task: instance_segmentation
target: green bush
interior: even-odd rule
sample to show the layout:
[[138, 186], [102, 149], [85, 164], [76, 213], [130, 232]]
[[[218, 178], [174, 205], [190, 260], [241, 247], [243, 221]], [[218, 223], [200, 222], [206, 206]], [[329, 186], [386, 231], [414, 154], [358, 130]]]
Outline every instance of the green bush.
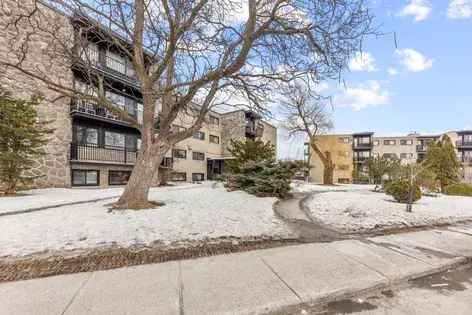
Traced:
[[[409, 201], [410, 188], [411, 186], [407, 181], [401, 180], [396, 180], [387, 184], [386, 190], [385, 190], [387, 194], [392, 195], [397, 202], [406, 203]], [[421, 190], [419, 185], [415, 184], [413, 186], [412, 202], [415, 202], [421, 199]]]
[[300, 166], [296, 163], [288, 162], [261, 161], [259, 162], [249, 162], [239, 167], [239, 172], [228, 176], [227, 188], [230, 190], [236, 190], [240, 189], [254, 195], [263, 197], [270, 196], [285, 198], [289, 196], [291, 179]]
[[457, 184], [452, 184], [445, 187], [445, 194], [449, 195], [466, 196], [472, 196], [472, 185], [464, 183], [459, 183]]

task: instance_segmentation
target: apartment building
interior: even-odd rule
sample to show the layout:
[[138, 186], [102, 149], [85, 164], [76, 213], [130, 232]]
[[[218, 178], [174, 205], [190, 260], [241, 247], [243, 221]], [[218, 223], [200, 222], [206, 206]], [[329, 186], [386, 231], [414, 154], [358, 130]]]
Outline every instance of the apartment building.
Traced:
[[[424, 159], [429, 145], [433, 142], [439, 140], [445, 135], [449, 136], [455, 147], [458, 159], [461, 163], [461, 177], [464, 182], [472, 183], [472, 130], [464, 130], [460, 131], [454, 131], [433, 135], [424, 135], [415, 133], [402, 136], [382, 136], [378, 137], [372, 132], [365, 132], [350, 134], [322, 135], [317, 138], [317, 143], [323, 152], [330, 151], [335, 165], [334, 181], [340, 183], [349, 183], [353, 182], [355, 172], [366, 173], [366, 162], [369, 158], [381, 156], [388, 158], [395, 158], [400, 160], [402, 164], [406, 164], [418, 162]], [[314, 182], [322, 182], [324, 172], [322, 163], [316, 154], [311, 151], [306, 142], [307, 150], [307, 157], [312, 167], [310, 171], [310, 180]]]
[[[30, 175], [39, 176], [35, 183], [37, 187], [102, 186], [127, 184], [140, 147], [140, 131], [135, 126], [106, 108], [94, 102], [61, 97], [38, 80], [34, 80], [19, 71], [8, 69], [6, 77], [10, 80], [2, 80], [2, 86], [14, 92], [14, 97], [28, 97], [38, 90], [45, 94], [46, 100], [37, 107], [39, 120], [50, 121], [50, 127], [55, 130], [50, 141], [45, 147], [46, 155], [39, 158]], [[67, 17], [47, 7], [42, 7], [45, 19], [54, 19], [62, 25], [61, 31], [73, 41], [79, 32], [88, 39], [89, 45], [81, 53], [81, 60], [51, 60], [46, 51], [39, 49], [27, 56], [29, 65], [33, 67], [43, 67], [47, 63], [50, 79], [91, 94], [95, 93], [97, 83], [85, 77], [83, 71], [92, 69], [93, 75], [88, 77], [101, 76], [106, 83], [107, 89], [105, 93], [108, 100], [139, 122], [142, 122], [143, 108], [140, 86], [130, 61], [120, 49], [128, 44], [118, 37], [113, 37], [114, 41], [120, 41], [120, 45], [110, 45], [110, 41], [101, 41], [96, 38], [91, 24], [85, 25], [88, 33], [84, 34], [78, 31], [88, 22], [81, 17]], [[163, 172], [169, 173], [172, 180], [187, 181], [199, 181], [210, 179], [224, 171], [225, 160], [232, 158], [228, 150], [230, 139], [261, 139], [276, 144], [276, 128], [263, 120], [257, 113], [247, 110], [239, 110], [228, 113], [211, 112], [202, 128], [190, 138], [179, 143], [167, 153], [160, 167]], [[0, 58], [14, 58], [8, 50], [8, 44], [13, 35], [4, 27], [7, 22], [0, 20]], [[189, 115], [179, 115], [173, 129], [188, 128], [193, 118]], [[43, 34], [36, 34], [32, 39], [32, 45], [39, 47], [48, 47], [50, 38]], [[104, 36], [104, 31], [100, 28], [100, 36]], [[105, 36], [116, 36], [110, 33]]]

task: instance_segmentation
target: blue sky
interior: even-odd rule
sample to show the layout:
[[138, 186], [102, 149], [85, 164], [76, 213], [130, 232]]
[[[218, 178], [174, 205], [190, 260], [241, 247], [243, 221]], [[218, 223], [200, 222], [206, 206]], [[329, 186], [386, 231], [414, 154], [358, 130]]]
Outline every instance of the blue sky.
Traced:
[[[402, 134], [414, 131], [425, 133], [472, 128], [472, 0], [378, 0], [372, 1], [372, 8], [380, 29], [385, 35], [378, 38], [368, 38], [363, 45], [363, 54], [351, 60], [350, 71], [344, 75], [346, 87], [339, 87], [336, 82], [329, 82], [325, 92], [333, 97], [334, 108], [333, 117], [336, 132], [373, 131], [379, 134]], [[281, 131], [279, 157], [299, 157], [301, 151], [295, 143], [286, 140]], [[397, 48], [392, 32], [396, 32]]]

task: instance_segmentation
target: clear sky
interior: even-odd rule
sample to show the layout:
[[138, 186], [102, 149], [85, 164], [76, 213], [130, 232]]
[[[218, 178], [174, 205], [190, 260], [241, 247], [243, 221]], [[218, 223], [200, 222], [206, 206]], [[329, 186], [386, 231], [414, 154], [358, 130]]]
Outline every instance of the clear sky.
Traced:
[[[363, 46], [363, 53], [350, 61], [350, 71], [344, 75], [345, 86], [338, 86], [336, 82], [329, 83], [326, 92], [333, 97], [334, 110], [333, 117], [336, 132], [371, 131], [384, 135], [392, 134], [404, 134], [414, 131], [422, 133], [431, 133], [468, 128], [472, 128], [472, 0], [372, 0], [372, 8], [381, 32], [386, 34], [378, 38], [371, 37], [366, 40]], [[279, 138], [279, 157], [299, 158], [303, 151], [299, 147], [302, 141], [287, 140], [282, 129]], [[397, 40], [395, 46], [394, 32]]]

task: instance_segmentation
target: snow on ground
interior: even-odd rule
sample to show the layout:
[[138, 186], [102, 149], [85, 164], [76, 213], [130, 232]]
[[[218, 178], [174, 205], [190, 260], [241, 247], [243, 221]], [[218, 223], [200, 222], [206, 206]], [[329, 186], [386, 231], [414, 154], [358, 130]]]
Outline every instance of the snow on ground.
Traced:
[[310, 183], [307, 183], [299, 181], [294, 181], [291, 185], [293, 192], [305, 193], [306, 192], [313, 192], [336, 191], [359, 190], [373, 190], [376, 185], [364, 185], [346, 184], [326, 185]]
[[[0, 214], [22, 210], [26, 210], [34, 208], [47, 207], [60, 205], [70, 203], [101, 199], [120, 196], [123, 191], [123, 187], [117, 187], [102, 189], [91, 187], [85, 187], [83, 188], [58, 188], [38, 189], [20, 192], [23, 195], [8, 197], [0, 197]], [[193, 184], [187, 183], [183, 183], [171, 188], [178, 189], [191, 186]]]
[[271, 236], [276, 237], [289, 237], [290, 232], [286, 224], [275, 216], [272, 208], [275, 198], [259, 198], [240, 191], [228, 192], [220, 185], [215, 186], [210, 183], [180, 187], [165, 187], [152, 189], [150, 199], [165, 202], [164, 206], [149, 210], [114, 212], [109, 213], [106, 205], [114, 200], [66, 206], [36, 212], [0, 217], [0, 256], [21, 256], [47, 250], [62, 250], [94, 247], [114, 244], [124, 246], [147, 244], [158, 241], [168, 244], [173, 242], [230, 236], [237, 237]]
[[347, 191], [327, 191], [316, 193], [307, 204], [314, 218], [326, 224], [338, 229], [351, 232], [357, 232], [411, 226], [419, 226], [455, 222], [472, 219], [472, 197], [451, 196], [441, 195], [434, 197], [423, 196], [418, 202], [414, 203], [412, 213], [406, 212], [406, 205], [395, 202], [393, 198], [383, 193], [374, 192], [371, 190], [372, 186], [360, 185], [350, 185], [359, 187], [353, 187]]

